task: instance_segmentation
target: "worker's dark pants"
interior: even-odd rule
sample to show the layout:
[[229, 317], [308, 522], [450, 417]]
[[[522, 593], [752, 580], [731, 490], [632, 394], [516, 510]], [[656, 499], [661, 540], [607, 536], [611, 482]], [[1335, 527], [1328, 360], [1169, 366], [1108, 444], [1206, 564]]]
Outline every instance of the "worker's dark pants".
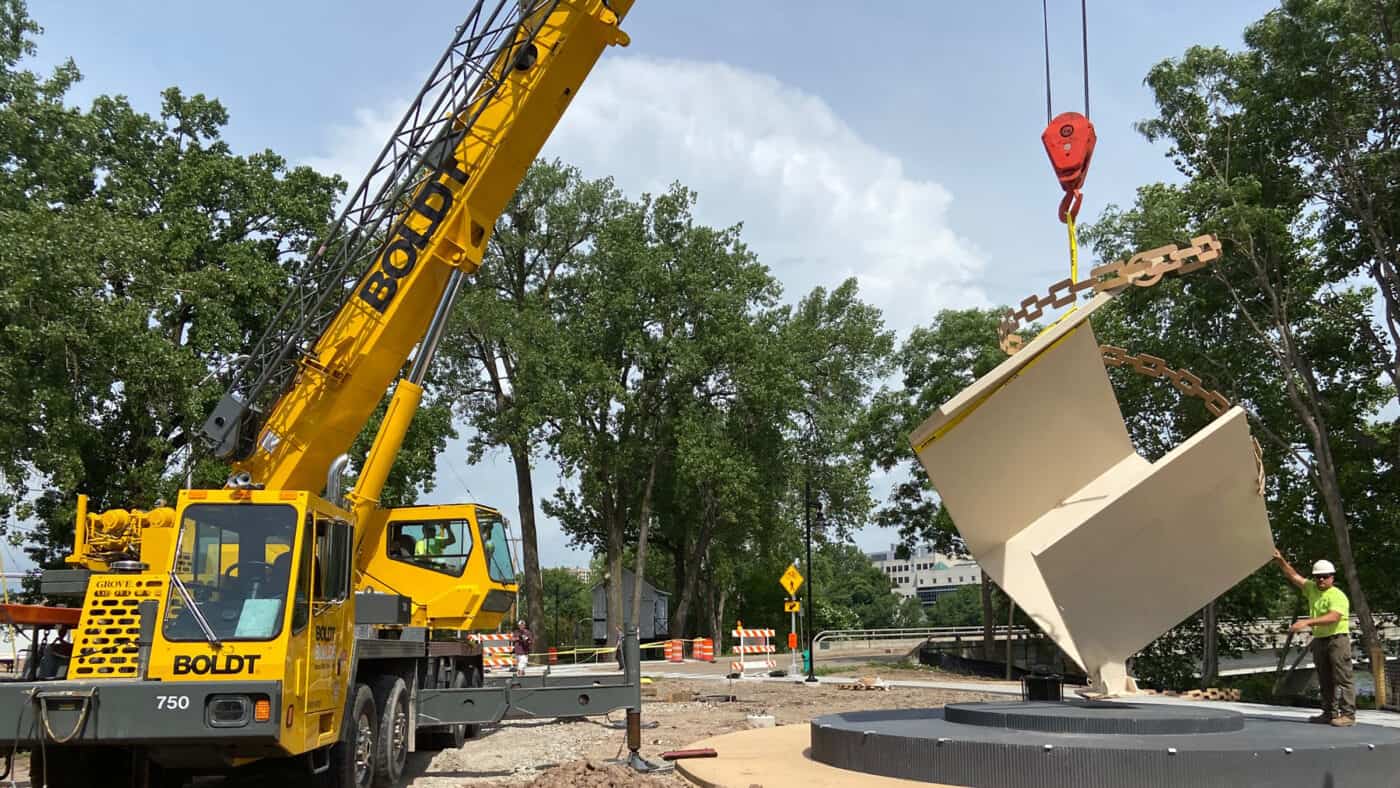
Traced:
[[1321, 690], [1321, 706], [1324, 713], [1335, 716], [1353, 717], [1355, 713], [1355, 690], [1353, 678], [1352, 651], [1349, 634], [1341, 633], [1330, 637], [1313, 638], [1312, 649]]

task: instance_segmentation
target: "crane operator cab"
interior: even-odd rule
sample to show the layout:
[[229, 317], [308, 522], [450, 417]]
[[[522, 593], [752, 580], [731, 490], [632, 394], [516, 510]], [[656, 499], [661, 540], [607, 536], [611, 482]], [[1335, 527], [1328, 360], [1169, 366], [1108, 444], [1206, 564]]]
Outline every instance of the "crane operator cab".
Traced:
[[499, 512], [477, 504], [402, 507], [378, 511], [372, 516], [384, 519], [383, 527], [371, 527], [369, 533], [380, 533], [379, 543], [369, 550], [362, 590], [395, 593], [410, 587], [416, 591], [412, 625], [440, 629], [495, 630], [515, 601], [516, 573], [508, 540], [508, 523]]

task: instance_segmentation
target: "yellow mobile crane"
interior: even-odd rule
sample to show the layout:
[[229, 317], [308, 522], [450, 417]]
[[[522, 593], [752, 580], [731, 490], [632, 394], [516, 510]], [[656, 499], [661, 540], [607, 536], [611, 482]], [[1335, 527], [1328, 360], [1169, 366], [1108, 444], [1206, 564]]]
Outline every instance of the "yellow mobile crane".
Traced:
[[[472, 725], [512, 716], [578, 716], [628, 708], [628, 745], [638, 766], [640, 686], [635, 630], [627, 633], [625, 671], [574, 684], [544, 676], [483, 685], [481, 651], [465, 631], [495, 628], [514, 601], [515, 579], [500, 513], [476, 504], [381, 508], [381, 490], [422, 396], [422, 384], [464, 276], [479, 267], [494, 223], [604, 48], [628, 42], [619, 25], [633, 0], [477, 0], [377, 160], [315, 253], [290, 278], [291, 295], [257, 344], [234, 360], [231, 386], [202, 429], [207, 448], [234, 468], [224, 489], [182, 489], [174, 507], [90, 513], [80, 495], [71, 568], [44, 574], [45, 595], [83, 600], [71, 641], [35, 650], [20, 681], [0, 683], [0, 752], [29, 749], [34, 781], [55, 788], [95, 784], [178, 785], [186, 776], [271, 759], [298, 759], [322, 784], [336, 788], [397, 785], [411, 749], [459, 746]], [[340, 491], [347, 451], [410, 358], [352, 490]]]

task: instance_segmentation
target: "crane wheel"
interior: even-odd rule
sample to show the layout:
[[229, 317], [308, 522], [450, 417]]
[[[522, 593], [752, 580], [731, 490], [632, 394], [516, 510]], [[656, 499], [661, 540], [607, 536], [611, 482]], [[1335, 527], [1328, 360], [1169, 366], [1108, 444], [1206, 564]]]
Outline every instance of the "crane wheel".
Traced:
[[[417, 749], [421, 751], [437, 751], [460, 748], [468, 736], [468, 727], [476, 728], [463, 723], [422, 730], [419, 734], [417, 740]], [[454, 672], [449, 688], [454, 689], [461, 689], [469, 686], [467, 674], [459, 670]]]
[[363, 684], [356, 684], [352, 690], [348, 700], [342, 740], [331, 748], [330, 767], [321, 782], [322, 788], [371, 788], [375, 783], [375, 756], [379, 722], [374, 696], [369, 687]]
[[379, 726], [374, 749], [374, 766], [373, 785], [377, 788], [397, 788], [406, 769], [409, 746], [409, 737], [413, 732], [408, 712], [408, 692], [404, 679], [393, 675], [385, 675], [374, 679], [373, 693], [379, 712]]

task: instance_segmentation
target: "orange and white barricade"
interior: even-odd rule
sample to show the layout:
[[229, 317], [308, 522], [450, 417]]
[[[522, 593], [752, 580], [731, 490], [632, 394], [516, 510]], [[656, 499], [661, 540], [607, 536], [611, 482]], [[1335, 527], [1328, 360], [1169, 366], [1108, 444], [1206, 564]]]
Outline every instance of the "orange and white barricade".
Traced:
[[774, 657], [775, 647], [770, 640], [776, 632], [772, 629], [757, 629], [737, 628], [732, 631], [732, 636], [738, 640], [733, 654], [738, 658], [731, 662], [731, 672], [744, 675], [751, 671], [767, 672], [777, 667]]
[[665, 657], [668, 662], [675, 663], [680, 663], [684, 661], [684, 641], [679, 639], [668, 640], [665, 646]]
[[494, 668], [510, 668], [514, 663], [512, 633], [474, 633], [468, 636], [482, 645], [483, 655], [483, 669], [488, 671]]
[[715, 662], [714, 647], [713, 640], [708, 638], [697, 638], [694, 642], [693, 654], [695, 659], [703, 662], [707, 662], [711, 663]]

